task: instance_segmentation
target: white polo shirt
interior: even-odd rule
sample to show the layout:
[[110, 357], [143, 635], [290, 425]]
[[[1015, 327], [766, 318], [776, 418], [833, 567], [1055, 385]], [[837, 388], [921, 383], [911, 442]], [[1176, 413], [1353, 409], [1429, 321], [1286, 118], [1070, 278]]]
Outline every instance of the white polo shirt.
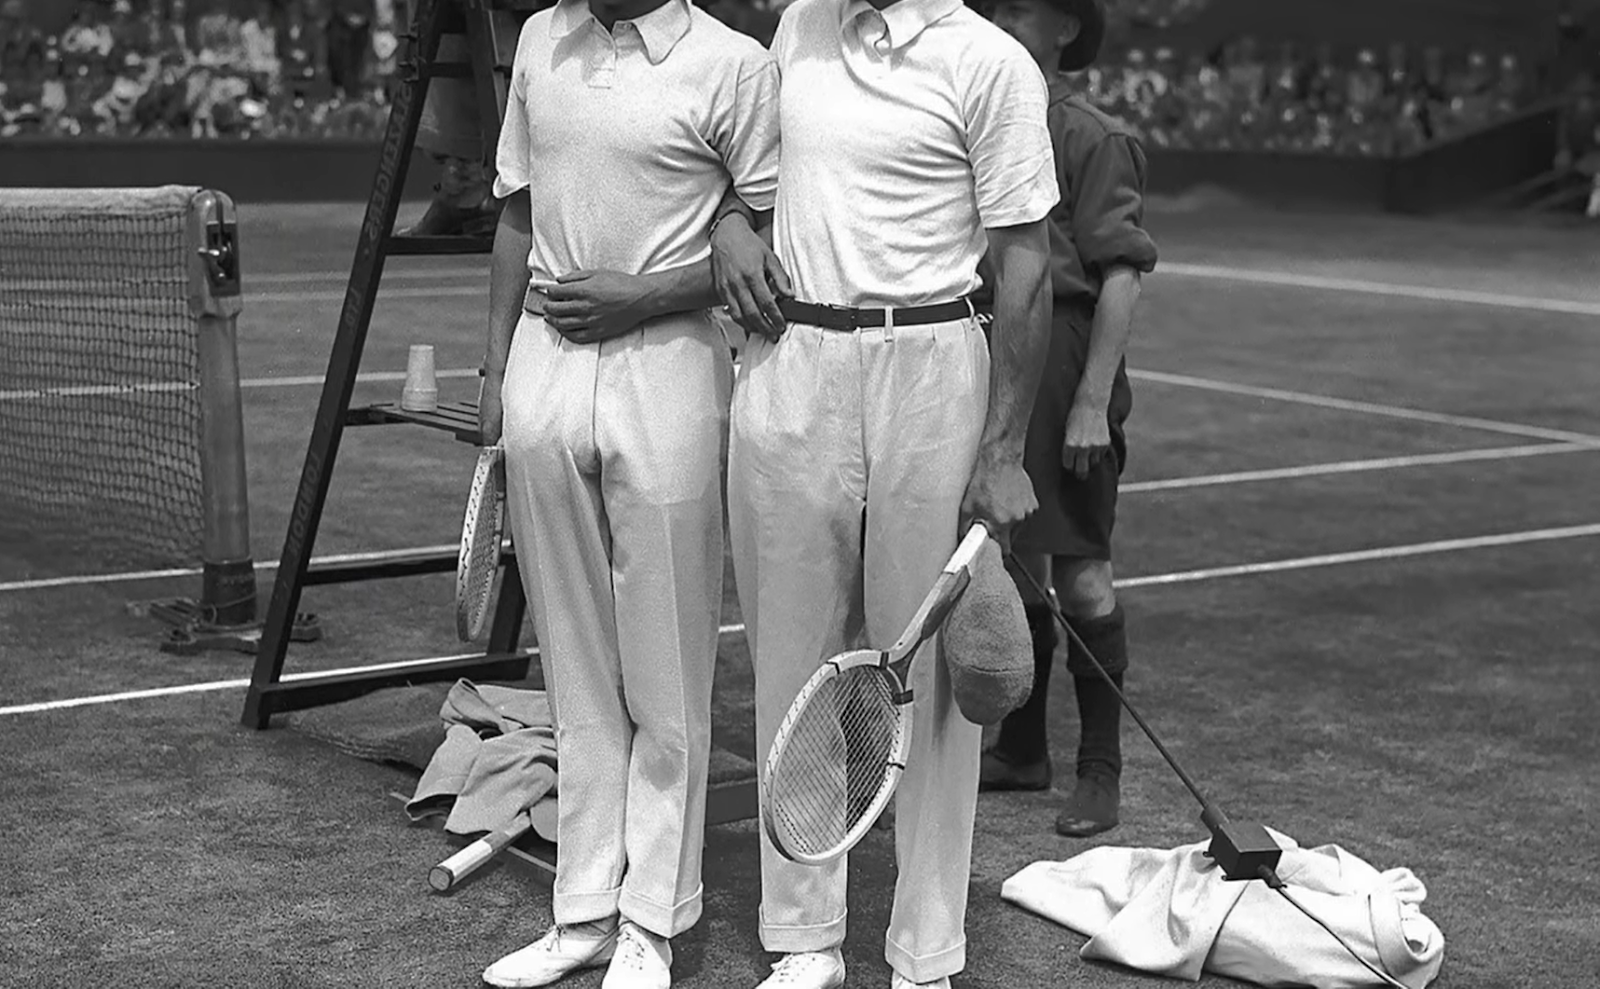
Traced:
[[494, 193], [502, 198], [526, 187], [531, 193], [532, 238], [529, 266], [534, 279], [548, 279], [574, 270], [604, 268], [640, 275], [696, 262], [709, 255], [708, 226], [731, 179], [741, 198], [756, 210], [772, 208], [778, 168], [777, 71], [771, 55], [752, 38], [737, 33], [683, 0], [673, 0], [634, 21], [618, 21], [610, 33], [592, 16], [587, 0], [564, 0], [527, 18], [518, 41], [506, 117], [499, 139]]
[[783, 14], [772, 47], [782, 73], [781, 112], [783, 143], [775, 221], [776, 249], [803, 301], [859, 306], [916, 306], [960, 298], [978, 287], [977, 265], [987, 246], [986, 228], [1013, 226], [1043, 219], [1059, 198], [1046, 115], [1048, 87], [1037, 65], [1019, 43], [957, 0], [900, 0], [880, 13], [864, 0], [797, 0]]

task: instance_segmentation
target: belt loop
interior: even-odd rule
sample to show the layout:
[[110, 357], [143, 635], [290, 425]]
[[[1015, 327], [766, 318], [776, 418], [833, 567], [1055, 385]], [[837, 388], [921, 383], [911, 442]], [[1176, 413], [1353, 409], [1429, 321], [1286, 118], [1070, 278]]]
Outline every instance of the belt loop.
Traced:
[[962, 297], [962, 301], [966, 303], [968, 307], [969, 313], [968, 319], [975, 319], [977, 315], [975, 306], [970, 295]]
[[884, 338], [886, 342], [892, 342], [894, 337], [894, 308], [887, 305], [884, 309], [885, 318], [884, 327]]

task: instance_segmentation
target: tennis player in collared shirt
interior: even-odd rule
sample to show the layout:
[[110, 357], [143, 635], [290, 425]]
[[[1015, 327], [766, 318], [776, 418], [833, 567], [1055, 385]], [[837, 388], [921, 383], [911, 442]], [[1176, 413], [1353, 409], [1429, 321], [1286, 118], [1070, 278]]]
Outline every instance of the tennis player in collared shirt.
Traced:
[[755, 209], [771, 208], [777, 170], [777, 71], [769, 52], [682, 0], [563, 0], [529, 18], [521, 31], [497, 158], [496, 196], [507, 200], [496, 234], [481, 419], [484, 442], [504, 441], [510, 526], [535, 621], [554, 718], [560, 768], [559, 857], [553, 897], [554, 925], [542, 938], [490, 965], [483, 979], [494, 986], [545, 986], [576, 970], [607, 965], [604, 989], [665, 989], [670, 983], [670, 939], [695, 924], [702, 911], [701, 865], [710, 738], [710, 709], [723, 573], [723, 448], [732, 378], [731, 349], [707, 308], [715, 304], [708, 240], [713, 214], [730, 187]]
[[[1048, 214], [1059, 198], [1041, 73], [1023, 46], [956, 0], [799, 0], [785, 11], [772, 46], [780, 69], [781, 158], [773, 244], [793, 288], [776, 327], [763, 312], [773, 293], [723, 292], [727, 308], [752, 333], [734, 392], [730, 442], [729, 517], [739, 596], [755, 663], [758, 751], [763, 757], [789, 704], [823, 658], [864, 639], [882, 648], [898, 637], [955, 546], [963, 519], [977, 517], [1006, 530], [1036, 507], [1023, 462], [1024, 437], [1049, 338]], [[942, 662], [914, 665], [914, 737], [894, 816], [898, 877], [885, 947], [895, 986], [942, 986], [966, 964], [964, 927], [982, 729], [960, 716]], [[781, 955], [763, 989], [831, 989], [844, 982], [846, 863], [819, 868], [788, 863], [763, 836], [760, 934], [764, 947]], [[718, 268], [763, 249], [745, 220], [729, 215], [712, 234]], [[996, 314], [990, 342], [967, 304], [986, 246], [996, 265]]]

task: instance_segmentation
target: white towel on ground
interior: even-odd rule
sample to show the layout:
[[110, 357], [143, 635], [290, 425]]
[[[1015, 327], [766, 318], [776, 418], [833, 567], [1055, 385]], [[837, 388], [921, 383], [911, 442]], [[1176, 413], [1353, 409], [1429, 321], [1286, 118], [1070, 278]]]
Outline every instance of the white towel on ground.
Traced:
[[[1310, 986], [1319, 989], [1350, 989], [1382, 984], [1330, 936], [1262, 882], [1227, 882], [1201, 843], [1170, 849], [1099, 847], [1062, 862], [1041, 861], [1028, 866], [1003, 883], [1002, 898], [1090, 937], [1080, 955], [1173, 977], [1197, 981], [1204, 971], [1268, 986]], [[1442, 963], [1443, 937], [1438, 927], [1420, 911], [1427, 890], [1408, 868], [1381, 871], [1334, 844], [1303, 850], [1290, 838], [1274, 830], [1271, 835], [1285, 851], [1277, 871], [1295, 898], [1342, 937], [1371, 964], [1413, 989], [1422, 989], [1436, 977]]]

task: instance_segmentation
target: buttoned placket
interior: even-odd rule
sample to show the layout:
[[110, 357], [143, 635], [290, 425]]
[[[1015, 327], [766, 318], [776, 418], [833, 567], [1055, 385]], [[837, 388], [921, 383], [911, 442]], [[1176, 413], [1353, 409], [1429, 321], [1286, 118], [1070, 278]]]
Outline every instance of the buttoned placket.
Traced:
[[[618, 55], [616, 39], [598, 20], [590, 18], [589, 30], [600, 39], [590, 59], [587, 83], [591, 88], [612, 88]], [[617, 26], [625, 25], [632, 27], [631, 22], [620, 22]]]
[[875, 10], [869, 10], [859, 15], [854, 21], [854, 29], [862, 51], [877, 61], [886, 61], [892, 50], [888, 23], [881, 13]]

